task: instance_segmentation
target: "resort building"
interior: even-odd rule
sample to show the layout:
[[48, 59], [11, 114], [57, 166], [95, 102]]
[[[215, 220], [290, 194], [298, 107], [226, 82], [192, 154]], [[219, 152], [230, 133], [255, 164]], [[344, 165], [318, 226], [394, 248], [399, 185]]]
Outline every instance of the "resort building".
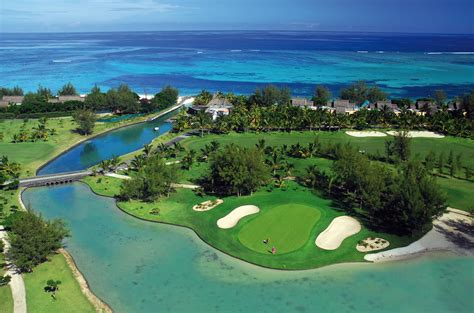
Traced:
[[438, 107], [436, 103], [434, 101], [428, 100], [417, 100], [415, 106], [416, 104], [416, 109], [420, 111], [433, 113], [438, 111]]
[[350, 102], [349, 100], [348, 100], [337, 99], [332, 102], [332, 106], [331, 106], [336, 113], [341, 113], [352, 114], [356, 111], [355, 104]]
[[291, 102], [290, 102], [292, 106], [301, 107], [310, 107], [310, 108], [314, 107], [314, 103], [313, 101], [306, 98], [298, 97], [290, 99]]
[[222, 116], [229, 115], [233, 107], [233, 105], [225, 97], [221, 97], [216, 94], [214, 94], [212, 99], [205, 105], [194, 105], [188, 109], [188, 113], [195, 114], [200, 111], [204, 111], [212, 115], [213, 120], [217, 119], [217, 117]]
[[83, 97], [76, 95], [72, 95], [68, 96], [60, 96], [58, 97], [59, 103], [63, 103], [67, 101], [78, 101], [83, 102], [85, 101], [85, 97]]
[[24, 96], [3, 96], [1, 100], [0, 101], [0, 107], [6, 107], [10, 105], [20, 105], [22, 102], [24, 98]]

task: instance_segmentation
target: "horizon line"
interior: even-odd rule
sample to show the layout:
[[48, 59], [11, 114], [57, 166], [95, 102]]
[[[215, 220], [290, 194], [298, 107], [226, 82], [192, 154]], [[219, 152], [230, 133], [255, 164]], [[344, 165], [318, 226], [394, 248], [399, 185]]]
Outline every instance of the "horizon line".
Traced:
[[282, 32], [289, 33], [293, 32], [306, 33], [348, 33], [371, 34], [393, 34], [416, 35], [474, 35], [474, 32], [470, 33], [430, 32], [402, 32], [396, 31], [392, 32], [384, 31], [364, 31], [342, 30], [297, 30], [275, 29], [219, 29], [187, 30], [185, 29], [181, 30], [175, 29], [177, 30], [118, 30], [96, 31], [68, 31], [64, 32], [58, 31], [39, 31], [41, 32], [30, 31], [26, 32], [22, 31], [18, 31], [6, 32], [0, 31], [0, 34], [82, 34], [105, 33], [141, 33], [154, 32], [158, 33], [187, 32], [195, 32], [193, 33], [202, 32]]

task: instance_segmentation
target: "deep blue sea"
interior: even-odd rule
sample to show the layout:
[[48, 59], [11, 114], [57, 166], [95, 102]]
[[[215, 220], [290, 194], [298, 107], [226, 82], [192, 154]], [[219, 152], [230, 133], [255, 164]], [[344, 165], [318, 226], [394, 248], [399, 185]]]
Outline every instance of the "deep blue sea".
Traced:
[[87, 92], [95, 83], [105, 90], [124, 82], [130, 85], [139, 93], [154, 93], [167, 83], [178, 87], [182, 94], [193, 94], [203, 89], [240, 93], [252, 93], [257, 87], [270, 83], [290, 87], [295, 95], [311, 95], [316, 84], [326, 84], [336, 95], [340, 88], [358, 80], [365, 80], [371, 83], [377, 83], [393, 96], [407, 96], [412, 97], [432, 95], [433, 91], [442, 88], [451, 96], [469, 91], [474, 85], [474, 35], [426, 35], [317, 32], [275, 32], [208, 31], [184, 32], [58, 33], [44, 34], [0, 34], [0, 86], [12, 87], [17, 84], [27, 90], [35, 90], [40, 85], [56, 90], [70, 80], [82, 94]]

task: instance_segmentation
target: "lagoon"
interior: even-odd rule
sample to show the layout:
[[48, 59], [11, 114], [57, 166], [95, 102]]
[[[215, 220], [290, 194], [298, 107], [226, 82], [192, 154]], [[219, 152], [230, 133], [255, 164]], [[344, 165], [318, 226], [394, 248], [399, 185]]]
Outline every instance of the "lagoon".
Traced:
[[73, 235], [66, 241], [67, 249], [73, 256], [79, 268], [89, 282], [91, 289], [117, 312], [316, 312], [469, 312], [474, 306], [474, 301], [470, 294], [474, 287], [472, 272], [474, 262], [472, 258], [444, 255], [428, 255], [417, 259], [385, 264], [347, 264], [306, 271], [288, 272], [263, 269], [232, 258], [203, 243], [192, 231], [178, 227], [142, 221], [125, 214], [117, 208], [113, 199], [95, 195], [86, 184], [76, 183], [68, 185], [27, 189], [23, 194], [24, 203], [47, 218], [61, 218], [66, 221]]

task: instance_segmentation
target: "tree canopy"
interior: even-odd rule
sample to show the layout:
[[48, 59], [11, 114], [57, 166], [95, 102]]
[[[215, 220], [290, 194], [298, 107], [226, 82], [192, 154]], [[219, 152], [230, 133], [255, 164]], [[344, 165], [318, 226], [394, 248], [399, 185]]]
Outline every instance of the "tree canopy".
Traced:
[[78, 95], [76, 90], [75, 88], [71, 82], [69, 82], [63, 86], [58, 92], [58, 95], [63, 96], [71, 96]]
[[49, 221], [45, 221], [42, 217], [30, 211], [25, 212], [19, 212], [13, 213], [18, 216], [12, 220], [10, 240], [11, 247], [7, 255], [15, 265], [23, 272], [29, 272], [37, 265], [47, 260], [47, 257], [58, 249], [62, 247], [63, 239], [69, 235], [69, 231], [67, 230], [63, 221], [58, 219]]

